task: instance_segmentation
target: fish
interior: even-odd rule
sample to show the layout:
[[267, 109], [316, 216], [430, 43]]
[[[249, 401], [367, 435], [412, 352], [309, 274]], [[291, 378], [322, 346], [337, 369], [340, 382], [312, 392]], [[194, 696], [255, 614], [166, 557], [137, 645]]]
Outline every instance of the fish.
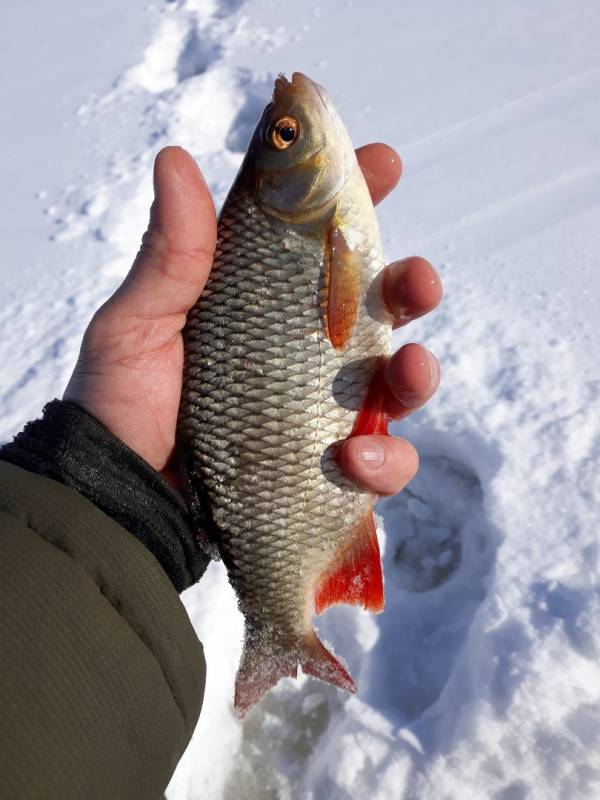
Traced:
[[357, 688], [345, 664], [319, 640], [311, 619], [335, 604], [361, 605], [366, 611], [381, 612], [384, 602], [382, 567], [373, 510], [376, 497], [344, 477], [335, 456], [347, 436], [387, 432], [384, 371], [391, 345], [391, 317], [382, 296], [382, 246], [372, 201], [346, 128], [324, 89], [302, 73], [294, 72], [290, 81], [280, 74], [219, 216], [217, 245], [213, 268], [200, 298], [188, 314], [184, 334], [184, 370], [177, 440], [188, 503], [208, 549], [224, 562], [245, 621], [245, 638], [235, 686], [234, 709], [242, 717], [283, 677], [297, 677], [298, 670], [353, 693]]

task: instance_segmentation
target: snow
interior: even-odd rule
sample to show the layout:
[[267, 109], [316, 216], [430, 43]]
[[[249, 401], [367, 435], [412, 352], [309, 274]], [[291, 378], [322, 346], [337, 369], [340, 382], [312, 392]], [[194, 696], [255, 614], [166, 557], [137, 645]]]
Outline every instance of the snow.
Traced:
[[264, 0], [183, 0], [147, 7], [146, 2], [67, 5], [64, 1], [7, 7], [9, 41], [0, 48], [0, 62], [10, 79], [0, 86], [0, 103], [9, 114], [3, 130], [0, 170], [6, 198], [0, 230], [4, 247], [2, 266], [0, 439], [7, 439], [65, 386], [86, 321], [126, 273], [147, 221], [153, 156], [166, 143], [182, 144], [198, 159], [218, 202], [222, 201], [276, 72], [302, 70], [323, 84], [338, 104], [354, 141], [387, 140], [402, 153], [406, 170], [399, 190], [381, 206], [379, 215], [387, 257], [422, 253], [441, 270], [447, 292], [441, 309], [398, 333], [395, 341], [423, 340], [443, 361], [443, 384], [435, 401], [396, 429], [415, 443], [423, 457], [420, 473], [403, 495], [381, 502], [387, 607], [377, 618], [353, 609], [333, 609], [318, 621], [320, 633], [347, 660], [360, 692], [353, 698], [306, 677], [282, 682], [242, 724], [232, 714], [233, 681], [241, 651], [242, 622], [221, 564], [182, 597], [206, 650], [209, 671], [205, 705], [196, 732], [170, 784], [168, 798], [451, 799], [597, 798], [600, 792], [600, 551], [596, 510], [600, 502], [600, 378], [598, 373], [600, 273], [600, 105], [600, 8], [593, 0], [480, 3], [435, 0], [282, 4]]

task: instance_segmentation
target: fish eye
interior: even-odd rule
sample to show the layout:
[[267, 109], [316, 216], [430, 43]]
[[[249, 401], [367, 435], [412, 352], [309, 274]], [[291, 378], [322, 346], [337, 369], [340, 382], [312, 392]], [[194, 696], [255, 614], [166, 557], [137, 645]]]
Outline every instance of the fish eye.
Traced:
[[292, 145], [298, 138], [300, 131], [300, 125], [297, 119], [290, 116], [285, 116], [280, 118], [270, 126], [267, 136], [268, 140], [276, 149], [281, 150], [285, 149]]

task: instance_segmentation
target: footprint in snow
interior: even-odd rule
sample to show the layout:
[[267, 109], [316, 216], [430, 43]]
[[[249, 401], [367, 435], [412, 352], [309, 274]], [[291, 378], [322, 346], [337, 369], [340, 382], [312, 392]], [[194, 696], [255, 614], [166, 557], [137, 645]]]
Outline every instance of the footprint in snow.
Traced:
[[178, 83], [204, 73], [221, 56], [222, 46], [217, 42], [210, 39], [210, 36], [194, 27], [189, 31], [178, 59], [176, 69]]
[[440, 696], [466, 639], [472, 619], [486, 595], [486, 582], [495, 560], [496, 537], [483, 509], [483, 491], [477, 474], [461, 461], [441, 455], [423, 457], [418, 475], [404, 492], [381, 502], [377, 510], [383, 515], [386, 534], [384, 562], [386, 610], [376, 618], [379, 634], [376, 644], [366, 656], [367, 664], [363, 674], [366, 687], [364, 699], [399, 724], [407, 724], [421, 716]]

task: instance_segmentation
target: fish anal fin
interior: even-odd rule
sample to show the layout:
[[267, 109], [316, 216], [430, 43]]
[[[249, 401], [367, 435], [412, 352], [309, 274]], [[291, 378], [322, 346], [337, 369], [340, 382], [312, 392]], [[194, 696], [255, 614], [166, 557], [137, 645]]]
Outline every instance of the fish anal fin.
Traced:
[[358, 315], [361, 293], [361, 269], [359, 257], [349, 246], [343, 233], [339, 228], [334, 227], [329, 231], [325, 264], [325, 309], [326, 331], [329, 340], [335, 349], [342, 349], [350, 340]]
[[386, 383], [385, 378], [385, 359], [382, 358], [374, 374], [363, 402], [359, 410], [350, 436], [368, 435], [377, 434], [388, 435], [388, 428], [389, 416], [385, 410]]
[[377, 613], [383, 610], [384, 602], [383, 580], [380, 554], [373, 514], [370, 510], [348, 544], [337, 554], [330, 566], [321, 576], [315, 589], [314, 602], [316, 614], [320, 614], [330, 607], [337, 604], [362, 605], [364, 609]]

